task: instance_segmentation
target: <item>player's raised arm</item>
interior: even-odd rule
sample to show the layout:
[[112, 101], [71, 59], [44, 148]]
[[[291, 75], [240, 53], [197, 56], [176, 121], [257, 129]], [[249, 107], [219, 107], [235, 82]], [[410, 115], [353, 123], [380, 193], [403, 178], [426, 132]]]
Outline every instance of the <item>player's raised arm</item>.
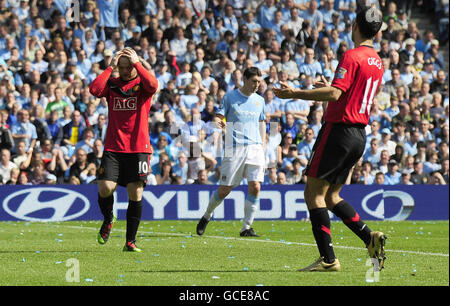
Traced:
[[125, 48], [123, 51], [124, 56], [127, 56], [130, 60], [132, 64], [136, 69], [137, 72], [141, 79], [142, 84], [144, 89], [145, 90], [151, 94], [154, 94], [158, 89], [158, 82], [155, 76], [146, 69], [141, 63], [139, 57], [135, 51], [131, 48]]
[[107, 85], [108, 80], [116, 66], [117, 66], [119, 58], [123, 55], [121, 50], [115, 54], [115, 55], [111, 61], [111, 62], [110, 66], [106, 69], [91, 83], [89, 87], [90, 93], [94, 96], [99, 98], [104, 97], [106, 96], [109, 89]]

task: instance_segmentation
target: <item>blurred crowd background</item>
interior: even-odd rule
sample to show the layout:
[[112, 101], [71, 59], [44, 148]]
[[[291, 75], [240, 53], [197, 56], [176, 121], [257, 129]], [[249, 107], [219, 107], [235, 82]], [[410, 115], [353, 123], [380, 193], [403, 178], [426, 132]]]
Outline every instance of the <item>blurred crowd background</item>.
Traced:
[[[143, 63], [158, 79], [161, 91], [154, 96], [150, 117], [150, 138], [154, 152], [147, 184], [218, 184], [222, 152], [222, 131], [216, 129], [212, 121], [221, 99], [229, 91], [240, 87], [243, 82], [243, 72], [247, 67], [256, 66], [263, 72], [263, 81], [257, 93], [265, 98], [267, 134], [265, 145], [267, 171], [264, 184], [304, 184], [306, 179], [302, 174], [321, 126], [325, 105], [314, 101], [294, 100], [279, 100], [271, 90], [283, 80], [298, 88], [313, 88], [315, 82], [323, 76], [331, 82], [340, 58], [345, 51], [354, 47], [351, 37], [352, 23], [356, 15], [357, 3], [353, 0], [193, 0], [154, 1], [100, 0], [95, 1], [37, 0], [0, 0], [0, 184], [84, 184], [95, 183], [108, 123], [107, 100], [94, 98], [89, 92], [89, 85], [109, 64], [115, 52], [126, 47], [135, 48]], [[347, 182], [353, 184], [448, 184], [449, 164], [449, 115], [448, 62], [440, 50], [448, 44], [449, 0], [399, 0], [395, 1], [381, 0], [379, 4], [384, 16], [383, 27], [374, 40], [374, 46], [382, 59], [385, 71], [380, 92], [373, 97], [367, 134], [366, 151]], [[436, 31], [420, 29], [410, 18], [414, 9], [430, 15]], [[80, 15], [67, 13], [72, 4], [74, 11]]]

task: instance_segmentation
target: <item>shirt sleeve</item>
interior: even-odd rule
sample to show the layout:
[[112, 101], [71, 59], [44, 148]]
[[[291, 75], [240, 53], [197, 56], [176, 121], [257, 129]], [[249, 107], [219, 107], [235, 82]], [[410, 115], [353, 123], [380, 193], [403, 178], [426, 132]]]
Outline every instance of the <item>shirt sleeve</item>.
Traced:
[[264, 105], [265, 107], [265, 102], [266, 101], [262, 100], [262, 105], [260, 114], [259, 121], [265, 121], [266, 119], [265, 110], [263, 109], [265, 109]]
[[350, 87], [354, 81], [356, 73], [358, 69], [358, 62], [349, 56], [349, 52], [345, 52], [341, 60], [335, 73], [335, 76], [332, 83], [332, 86], [342, 90], [342, 91], [346, 92]]
[[108, 79], [109, 79], [111, 75], [113, 70], [112, 67], [109, 67], [103, 71], [90, 85], [89, 88], [91, 94], [97, 98], [106, 97], [109, 91], [109, 87], [107, 85]]
[[158, 87], [158, 81], [155, 76], [150, 73], [142, 64], [138, 62], [133, 66], [136, 68], [137, 72], [140, 76], [143, 87], [148, 93], [153, 94], [157, 91]]

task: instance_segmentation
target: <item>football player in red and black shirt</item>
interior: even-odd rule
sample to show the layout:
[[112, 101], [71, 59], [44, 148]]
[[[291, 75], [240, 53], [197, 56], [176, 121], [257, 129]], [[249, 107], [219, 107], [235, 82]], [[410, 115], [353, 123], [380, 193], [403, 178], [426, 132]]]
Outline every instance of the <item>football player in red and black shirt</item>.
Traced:
[[365, 243], [373, 262], [380, 270], [383, 266], [384, 260], [384, 243], [386, 238], [383, 233], [370, 230], [350, 204], [340, 197], [340, 192], [354, 166], [363, 154], [366, 141], [365, 127], [368, 123], [373, 99], [378, 90], [382, 80], [383, 72], [382, 61], [373, 47], [373, 38], [380, 29], [382, 24], [382, 16], [376, 6], [362, 8], [358, 13], [352, 27], [352, 38], [355, 44], [355, 48], [344, 53], [338, 66], [331, 87], [323, 77], [323, 81], [316, 85], [316, 89], [306, 90], [294, 89], [283, 83], [281, 89], [274, 89], [275, 94], [280, 98], [292, 98], [308, 100], [327, 101], [328, 105], [324, 117], [324, 122], [313, 148], [309, 162], [305, 171], [307, 181], [304, 196], [309, 210], [313, 233], [320, 253], [320, 258], [310, 266], [299, 271], [341, 271], [340, 263], [335, 257], [331, 241], [330, 222], [328, 209], [343, 220], [346, 225]]
[[[98, 200], [101, 211], [104, 217], [104, 221], [98, 235], [98, 242], [104, 244], [108, 240], [111, 228], [114, 222], [113, 207], [114, 200], [113, 193], [118, 185], [126, 187], [129, 198], [129, 204], [126, 217], [127, 222], [125, 251], [132, 251], [137, 252], [141, 251], [135, 244], [136, 235], [142, 213], [142, 196], [147, 177], [152, 149], [149, 138], [149, 114], [152, 98], [158, 88], [158, 82], [155, 76], [143, 67], [134, 49], [126, 48], [117, 52], [108, 68], [93, 81], [90, 86], [90, 93], [98, 98], [105, 97], [108, 102], [108, 125], [104, 148], [104, 152], [98, 176]], [[114, 78], [110, 76], [116, 68], [120, 77]]]

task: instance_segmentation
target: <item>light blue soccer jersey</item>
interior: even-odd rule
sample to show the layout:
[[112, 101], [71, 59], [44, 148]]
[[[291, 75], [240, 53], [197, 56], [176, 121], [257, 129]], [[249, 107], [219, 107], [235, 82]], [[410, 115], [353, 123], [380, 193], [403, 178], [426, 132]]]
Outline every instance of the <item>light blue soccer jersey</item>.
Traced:
[[264, 98], [255, 93], [249, 96], [243, 95], [239, 89], [236, 89], [227, 93], [223, 98], [217, 113], [225, 117], [227, 122], [227, 133], [232, 133], [232, 144], [227, 141], [230, 137], [225, 137], [225, 147], [240, 145], [262, 144], [259, 126], [259, 122], [265, 120], [264, 106], [265, 104]]

